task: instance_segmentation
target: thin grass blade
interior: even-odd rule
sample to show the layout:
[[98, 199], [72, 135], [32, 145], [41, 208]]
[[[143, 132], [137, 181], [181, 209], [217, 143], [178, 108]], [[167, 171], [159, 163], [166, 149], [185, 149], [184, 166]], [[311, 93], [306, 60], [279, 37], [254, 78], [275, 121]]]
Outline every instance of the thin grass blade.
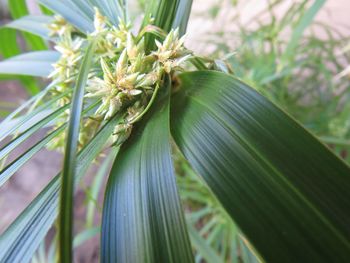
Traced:
[[84, 58], [80, 67], [79, 72], [73, 94], [71, 105], [66, 142], [63, 167], [60, 206], [59, 237], [59, 258], [60, 262], [72, 262], [73, 260], [72, 254], [73, 240], [73, 215], [74, 187], [75, 171], [80, 127], [81, 118], [83, 109], [83, 102], [84, 92], [90, 68], [92, 63], [95, 45], [96, 41], [92, 41], [87, 48]]

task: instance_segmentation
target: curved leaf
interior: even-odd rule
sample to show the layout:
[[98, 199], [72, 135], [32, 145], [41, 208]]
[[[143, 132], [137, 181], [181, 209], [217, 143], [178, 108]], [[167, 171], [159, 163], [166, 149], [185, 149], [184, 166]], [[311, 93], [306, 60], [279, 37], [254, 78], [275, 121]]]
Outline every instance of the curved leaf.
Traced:
[[322, 144], [290, 117], [254, 90], [230, 76], [219, 72], [201, 71], [181, 75], [182, 90], [174, 99], [171, 128], [174, 138], [178, 145], [195, 169], [204, 179], [228, 212], [267, 262], [347, 262], [350, 256], [350, 229], [348, 221], [350, 217], [350, 169]]
[[53, 69], [52, 64], [56, 62], [59, 58], [59, 53], [55, 51], [38, 51], [26, 53], [4, 60], [0, 62], [0, 74], [28, 75], [31, 76], [46, 77], [50, 74]]
[[50, 31], [47, 25], [53, 20], [52, 17], [48, 16], [40, 15], [42, 16], [34, 16], [28, 15], [30, 16], [25, 16], [11, 22], [5, 25], [6, 27], [24, 31], [37, 35], [45, 39], [50, 39], [49, 35]]
[[169, 88], [166, 89], [167, 96], [154, 105], [154, 111], [145, 116], [141, 124], [128, 141], [122, 147], [115, 161], [108, 181], [104, 204], [102, 223], [101, 246], [101, 262], [131, 262], [193, 262], [192, 255], [183, 215], [178, 195], [171, 157], [169, 129]]

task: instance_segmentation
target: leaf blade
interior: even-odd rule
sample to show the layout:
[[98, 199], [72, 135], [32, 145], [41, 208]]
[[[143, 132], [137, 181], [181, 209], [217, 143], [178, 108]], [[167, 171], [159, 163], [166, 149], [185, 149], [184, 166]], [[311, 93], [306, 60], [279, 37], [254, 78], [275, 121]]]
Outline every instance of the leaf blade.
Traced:
[[54, 51], [37, 51], [33, 52], [26, 53], [9, 58], [0, 62], [0, 74], [26, 75], [31, 76], [42, 77], [46, 77], [50, 74], [53, 69], [52, 64], [57, 61], [59, 57], [59, 53]]
[[92, 41], [88, 46], [78, 73], [77, 80], [73, 93], [70, 112], [64, 158], [62, 177], [60, 208], [59, 237], [59, 260], [62, 262], [72, 262], [73, 232], [73, 215], [74, 185], [76, 157], [78, 146], [81, 116], [83, 111], [83, 102], [84, 92], [90, 68], [92, 64], [94, 50], [96, 41]]
[[102, 224], [101, 245], [101, 262], [193, 262], [184, 220], [177, 192], [171, 157], [169, 139], [169, 93], [165, 99], [158, 104], [152, 116], [143, 120], [144, 126], [139, 126], [139, 130], [135, 131], [127, 143], [123, 145], [114, 163], [108, 183], [105, 197]]
[[85, 34], [88, 32], [93, 32], [94, 29], [93, 26], [92, 20], [88, 17], [80, 10], [75, 6], [74, 2], [70, 1], [56, 1], [44, 0], [40, 0], [39, 2], [46, 7], [51, 10], [61, 15], [62, 16], [73, 25], [83, 33]]
[[47, 25], [52, 22], [52, 18], [53, 17], [41, 15], [43, 16], [35, 16], [27, 15], [29, 16], [24, 16], [18, 19], [14, 20], [9, 23], [5, 25], [5, 27], [25, 31], [41, 37], [45, 39], [49, 39], [50, 41], [50, 37], [49, 35], [50, 31]]
[[347, 190], [350, 184], [348, 167], [292, 119], [259, 94], [244, 84], [229, 76], [216, 72], [203, 71], [181, 75], [181, 81], [186, 88], [173, 105], [172, 133], [178, 145], [193, 166], [205, 180], [228, 212], [233, 218], [256, 248], [267, 261], [279, 261], [288, 262], [316, 260], [323, 262], [336, 258], [341, 261], [346, 259], [350, 254], [349, 229], [345, 222], [349, 215], [349, 205], [346, 201], [349, 194]]
[[[46, 234], [56, 219], [58, 212], [58, 205], [60, 186], [60, 174], [53, 179], [31, 203], [15, 220], [5, 231], [0, 237], [0, 245], [2, 249], [0, 251], [0, 261], [9, 262], [14, 262], [29, 261], [37, 248], [41, 243]], [[81, 151], [78, 156], [76, 170], [76, 181], [78, 182], [85, 173], [92, 162], [98, 155], [113, 131], [115, 126], [120, 121], [120, 116], [115, 116], [113, 119], [106, 123], [96, 135]]]

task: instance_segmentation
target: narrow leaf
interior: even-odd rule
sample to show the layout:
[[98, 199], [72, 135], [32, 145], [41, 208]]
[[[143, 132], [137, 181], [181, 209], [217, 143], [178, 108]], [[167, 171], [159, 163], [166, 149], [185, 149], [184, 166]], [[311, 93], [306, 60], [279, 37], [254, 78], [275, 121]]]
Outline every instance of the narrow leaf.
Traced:
[[54, 51], [35, 51], [37, 52], [32, 52], [19, 55], [0, 62], [0, 74], [28, 75], [31, 76], [43, 77], [47, 77], [53, 69], [52, 64], [57, 61], [59, 57], [59, 53]]
[[[0, 237], [0, 262], [25, 262], [29, 261], [37, 248], [38, 248], [46, 234], [56, 219], [58, 212], [58, 205], [60, 186], [60, 175], [57, 175], [31, 203], [16, 219]], [[77, 184], [99, 153], [113, 132], [115, 126], [120, 120], [120, 116], [116, 116], [111, 120], [105, 124], [92, 140], [82, 149], [77, 158], [76, 173], [76, 184]]]
[[17, 131], [26, 129], [28, 129], [37, 123], [35, 120], [40, 119], [37, 121], [41, 121], [43, 117], [44, 119], [48, 113], [49, 108], [51, 107], [53, 103], [54, 103], [61, 98], [65, 96], [69, 93], [69, 91], [64, 93], [63, 93], [59, 96], [55, 97], [52, 99], [48, 101], [39, 107], [38, 107], [29, 113], [23, 116], [18, 118], [14, 125], [6, 128], [4, 123], [1, 123], [0, 130], [0, 141], [11, 135]]
[[63, 112], [67, 109], [69, 105], [66, 105], [49, 114], [34, 124], [29, 128], [12, 140], [10, 142], [0, 149], [0, 160], [4, 158], [6, 156], [14, 149], [28, 138], [37, 131], [56, 118]]
[[[35, 154], [39, 151], [49, 142], [54, 138], [60, 134], [66, 127], [67, 123], [65, 123], [55, 130], [53, 131], [38, 142], [20, 156], [15, 160], [5, 167], [0, 173], [0, 186], [2, 186], [11, 176]], [[54, 113], [45, 118], [39, 122], [35, 125], [30, 128], [29, 131], [32, 132], [32, 129], [38, 129], [37, 125], [43, 125], [42, 122], [53, 119], [53, 114], [60, 114], [58, 113]], [[21, 143], [23, 140], [22, 136], [20, 135], [10, 142], [8, 147], [10, 147], [14, 144], [19, 144], [17, 139], [21, 139]], [[93, 103], [84, 109], [83, 114], [89, 111], [97, 105], [99, 101]], [[67, 106], [57, 110], [61, 112], [67, 108]], [[4, 150], [2, 149], [0, 153]]]
[[57, 136], [64, 130], [65, 126], [66, 125], [63, 125], [57, 129], [46, 136], [28, 150], [8, 165], [2, 170], [0, 172], [0, 187], [21, 167], [50, 141]]
[[6, 24], [6, 27], [24, 31], [28, 32], [41, 37], [45, 39], [50, 39], [49, 35], [50, 31], [48, 27], [48, 24], [52, 22], [52, 18], [53, 17], [41, 15], [43, 16], [34, 16], [28, 15], [30, 16], [25, 16]]
[[74, 185], [76, 158], [79, 138], [80, 124], [83, 107], [83, 102], [84, 92], [88, 76], [89, 70], [92, 64], [93, 55], [94, 53], [95, 41], [91, 41], [86, 52], [80, 68], [73, 94], [71, 105], [66, 142], [64, 159], [62, 177], [62, 181], [60, 205], [59, 237], [59, 262], [72, 262], [73, 232], [73, 205]]

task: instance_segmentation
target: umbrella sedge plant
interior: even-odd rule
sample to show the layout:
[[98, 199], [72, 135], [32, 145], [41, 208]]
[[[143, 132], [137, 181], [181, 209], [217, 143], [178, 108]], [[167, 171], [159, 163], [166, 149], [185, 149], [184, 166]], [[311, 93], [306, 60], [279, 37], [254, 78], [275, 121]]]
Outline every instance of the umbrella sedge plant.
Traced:
[[[0, 149], [0, 157], [3, 161], [0, 176], [2, 186], [15, 172], [43, 147], [62, 151], [64, 158], [62, 170], [0, 236], [0, 262], [26, 262], [30, 260], [57, 219], [58, 231], [58, 262], [73, 262], [74, 190], [88, 168], [107, 146], [114, 160], [106, 188], [102, 216], [100, 262], [195, 262], [188, 233], [196, 230], [186, 226], [175, 177], [171, 142], [173, 141], [194, 170], [216, 196], [217, 202], [235, 222], [256, 252], [259, 260], [269, 262], [346, 262], [350, 255], [350, 230], [348, 224], [350, 213], [350, 171], [347, 165], [292, 118], [262, 95], [235, 77], [228, 65], [195, 54], [184, 45], [185, 32], [192, 4], [191, 0], [156, 0], [146, 3], [143, 22], [136, 27], [128, 16], [127, 1], [40, 0], [50, 15], [20, 17], [6, 26], [34, 34], [52, 43], [53, 49], [26, 53], [0, 61], [0, 73], [6, 75], [23, 75], [49, 78], [50, 84], [2, 121], [0, 139], [9, 141]], [[49, 126], [51, 128], [45, 137], [11, 162], [6, 162], [7, 156], [34, 133]], [[216, 261], [221, 258], [203, 249], [208, 255], [207, 260]]]

